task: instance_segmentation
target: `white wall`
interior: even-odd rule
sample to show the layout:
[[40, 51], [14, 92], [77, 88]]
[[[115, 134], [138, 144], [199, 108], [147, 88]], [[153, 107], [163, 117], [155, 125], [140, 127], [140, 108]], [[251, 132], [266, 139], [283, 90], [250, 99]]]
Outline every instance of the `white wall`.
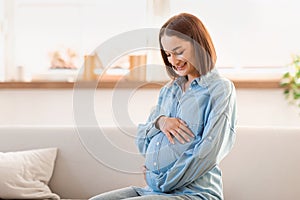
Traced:
[[232, 0], [220, 1], [216, 0], [204, 1], [194, 1], [170, 0], [170, 16], [182, 12], [189, 12], [199, 17], [207, 27], [213, 39], [218, 55], [217, 66], [232, 66], [236, 67], [251, 66], [284, 66], [290, 62], [291, 58], [291, 54], [299, 54], [299, 43], [298, 36], [300, 32], [299, 28], [294, 26], [294, 24], [299, 24], [298, 20], [300, 15], [298, 11], [300, 1], [296, 0], [250, 0], [246, 1]]
[[181, 12], [189, 12], [199, 17], [204, 23], [210, 32], [216, 48], [218, 57], [217, 66], [223, 66], [240, 68], [244, 67], [275, 66], [280, 67], [288, 65], [292, 60], [291, 55], [299, 53], [299, 40], [300, 30], [298, 26], [300, 15], [298, 11], [300, 0], [259, 0], [243, 1], [233, 0], [221, 1], [213, 0], [209, 1], [155, 0], [134, 0], [129, 1], [115, 0], [105, 1], [91, 0], [0, 0], [0, 23], [5, 20], [7, 40], [3, 50], [6, 55], [6, 63], [1, 65], [0, 59], [0, 72], [6, 70], [5, 80], [16, 78], [16, 66], [23, 66], [29, 80], [32, 74], [47, 73], [51, 63], [50, 53], [56, 50], [63, 50], [63, 47], [69, 47], [77, 51], [80, 56], [77, 65], [82, 65], [84, 55], [89, 53], [112, 37], [134, 29], [149, 27], [149, 26], [158, 28], [170, 17]]
[[[34, 90], [0, 90], [0, 108], [1, 112], [0, 119], [0, 125], [74, 125], [74, 115], [72, 102], [77, 100], [73, 98], [73, 91], [68, 89], [64, 90]], [[288, 104], [283, 95], [281, 89], [237, 89], [238, 113], [238, 124], [250, 126], [254, 125], [263, 126], [300, 126], [300, 110], [295, 107]], [[145, 121], [151, 109], [155, 105], [158, 94], [158, 89], [146, 89], [134, 91], [127, 89], [110, 90], [106, 89], [96, 90], [94, 111], [99, 125], [104, 126], [116, 125], [115, 120], [119, 124], [129, 119], [126, 124], [132, 123], [137, 124]], [[91, 90], [83, 90], [77, 98], [84, 97], [94, 92]], [[85, 110], [91, 102], [84, 102], [79, 105]], [[76, 116], [83, 116], [88, 121], [88, 114], [84, 113], [75, 113]], [[113, 108], [118, 109], [113, 112]]]

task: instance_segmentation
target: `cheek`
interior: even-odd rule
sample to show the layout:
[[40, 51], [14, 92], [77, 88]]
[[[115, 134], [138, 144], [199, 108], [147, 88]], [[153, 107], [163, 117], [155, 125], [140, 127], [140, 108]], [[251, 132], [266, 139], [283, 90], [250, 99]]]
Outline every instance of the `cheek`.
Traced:
[[186, 55], [178, 55], [177, 58], [179, 60], [188, 61], [186, 57]]
[[195, 59], [194, 54], [187, 54], [186, 57], [185, 57], [187, 61], [193, 65], [195, 64]]

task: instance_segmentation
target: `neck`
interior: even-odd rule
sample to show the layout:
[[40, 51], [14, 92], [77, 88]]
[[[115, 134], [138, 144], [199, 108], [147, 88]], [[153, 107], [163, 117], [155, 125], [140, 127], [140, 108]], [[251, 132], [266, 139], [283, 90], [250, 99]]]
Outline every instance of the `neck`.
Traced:
[[196, 78], [200, 77], [200, 75], [196, 76], [188, 75], [186, 76], [187, 78], [187, 82], [185, 82], [183, 88], [182, 88], [184, 92], [188, 89], [192, 81]]
[[188, 74], [187, 77], [187, 82], [190, 83], [196, 78], [200, 77], [200, 74]]

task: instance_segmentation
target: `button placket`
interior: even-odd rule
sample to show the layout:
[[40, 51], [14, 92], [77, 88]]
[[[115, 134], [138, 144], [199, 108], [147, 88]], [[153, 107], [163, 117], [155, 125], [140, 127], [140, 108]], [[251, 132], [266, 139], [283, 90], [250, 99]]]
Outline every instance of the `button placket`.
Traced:
[[153, 156], [154, 156], [153, 163], [153, 165], [156, 170], [159, 170], [158, 159], [160, 149], [161, 145], [161, 142], [164, 136], [165, 135], [161, 135], [158, 139], [157, 143], [156, 141], [155, 152]]
[[211, 142], [212, 140], [212, 136], [208, 136], [207, 140]]

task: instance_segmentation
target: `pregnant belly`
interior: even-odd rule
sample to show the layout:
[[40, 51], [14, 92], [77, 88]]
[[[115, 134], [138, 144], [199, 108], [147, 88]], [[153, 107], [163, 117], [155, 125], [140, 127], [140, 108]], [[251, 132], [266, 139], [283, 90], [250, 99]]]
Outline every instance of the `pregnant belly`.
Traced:
[[175, 144], [171, 144], [163, 133], [161, 133], [152, 138], [152, 139], [149, 144], [145, 158], [145, 164], [148, 170], [149, 170], [156, 173], [162, 173], [166, 172], [183, 153], [188, 149], [189, 149], [193, 141], [192, 141], [188, 143], [182, 144], [175, 139], [174, 138]]

